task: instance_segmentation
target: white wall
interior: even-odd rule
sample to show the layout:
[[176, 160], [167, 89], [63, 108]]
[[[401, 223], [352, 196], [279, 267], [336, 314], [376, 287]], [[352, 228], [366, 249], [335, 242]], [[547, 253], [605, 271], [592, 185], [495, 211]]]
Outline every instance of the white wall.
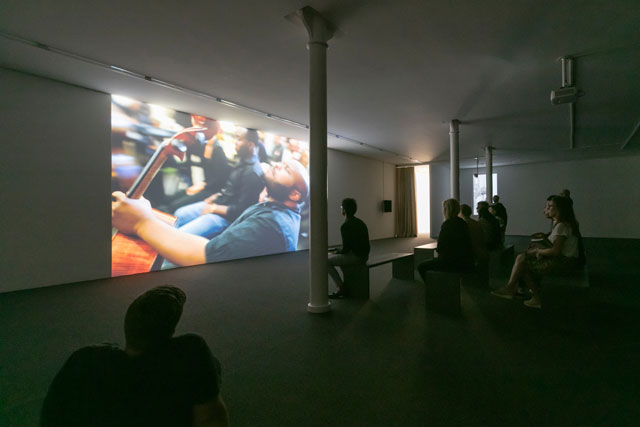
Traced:
[[3, 153], [0, 157], [0, 182], [2, 186], [2, 201], [0, 207], [0, 292], [106, 277], [110, 275], [110, 159], [110, 99], [108, 95], [0, 68], [0, 131]]
[[[4, 152], [0, 159], [0, 183], [2, 187], [0, 210], [0, 292], [109, 277], [111, 260], [110, 181], [110, 96], [75, 86], [0, 68], [0, 132]], [[341, 199], [354, 196], [359, 204], [358, 216], [368, 224], [371, 239], [394, 237], [394, 213], [383, 213], [381, 206], [383, 199], [395, 200], [395, 165], [330, 150], [328, 154], [329, 216], [329, 243], [341, 243], [339, 228], [344, 219], [340, 214]]]
[[[516, 235], [528, 235], [537, 231], [548, 231], [550, 222], [543, 217], [542, 212], [546, 199], [549, 195], [558, 193], [562, 188], [568, 188], [571, 192], [577, 217], [580, 223], [582, 234], [586, 237], [627, 238], [640, 238], [640, 226], [635, 209], [640, 201], [640, 187], [638, 183], [640, 176], [640, 156], [634, 156], [531, 164], [510, 166], [494, 167], [494, 173], [498, 173], [498, 193], [509, 214], [507, 234]], [[436, 203], [439, 207], [443, 199], [448, 197], [448, 165], [440, 164], [435, 168], [443, 172], [435, 177], [432, 173], [432, 206]], [[472, 176], [476, 169], [465, 169], [460, 172], [461, 194], [461, 203], [472, 204]], [[432, 219], [432, 230], [439, 230], [440, 223]]]
[[[330, 149], [328, 155], [328, 240], [330, 245], [341, 244], [340, 227], [344, 219], [341, 214], [340, 206], [343, 199], [349, 197], [355, 198], [359, 206], [356, 216], [362, 219], [368, 227], [371, 240], [394, 236], [395, 195], [395, 166], [390, 164]], [[382, 203], [385, 199], [393, 201], [392, 205], [393, 212], [385, 214], [382, 210]]]

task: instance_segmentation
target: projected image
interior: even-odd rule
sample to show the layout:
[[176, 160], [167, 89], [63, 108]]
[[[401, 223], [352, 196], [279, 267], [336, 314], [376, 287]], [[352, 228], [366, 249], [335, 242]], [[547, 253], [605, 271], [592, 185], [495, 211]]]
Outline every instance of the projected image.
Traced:
[[308, 248], [309, 211], [308, 206], [309, 180], [308, 175], [309, 143], [253, 129], [248, 129], [202, 116], [179, 112], [114, 95], [112, 99], [112, 243], [112, 276], [141, 273], [163, 269], [285, 252]]

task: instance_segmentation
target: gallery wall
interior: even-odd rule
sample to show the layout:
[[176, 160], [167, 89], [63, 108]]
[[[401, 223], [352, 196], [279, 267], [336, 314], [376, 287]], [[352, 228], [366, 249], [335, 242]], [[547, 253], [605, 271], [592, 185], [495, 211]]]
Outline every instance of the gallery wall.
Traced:
[[[640, 188], [636, 183], [640, 174], [640, 155], [622, 157], [541, 163], [511, 166], [493, 167], [498, 176], [498, 194], [508, 211], [509, 218], [507, 234], [516, 235], [528, 235], [537, 231], [547, 231], [550, 226], [549, 221], [541, 213], [548, 195], [559, 193], [564, 187], [570, 190], [583, 236], [588, 237], [615, 238], [640, 238], [640, 223], [635, 219], [634, 208], [640, 199]], [[431, 191], [432, 234], [437, 235], [443, 218], [441, 210], [442, 200], [449, 198], [449, 164], [440, 163], [431, 166]], [[473, 196], [472, 180], [475, 169], [465, 169], [460, 171], [460, 194], [462, 203], [472, 204]]]
[[0, 292], [105, 277], [110, 276], [110, 198], [104, 196], [110, 193], [110, 97], [105, 94], [0, 68], [0, 131], [4, 153], [0, 158], [2, 197], [0, 220]]
[[[111, 257], [110, 182], [110, 142], [111, 132], [110, 117], [111, 95], [48, 79], [0, 68], [0, 132], [5, 152], [0, 161], [2, 193], [0, 237], [0, 292], [4, 292], [109, 277]], [[360, 205], [358, 215], [368, 224], [372, 239], [393, 237], [393, 213], [382, 213], [382, 199], [395, 200], [395, 166], [330, 149], [328, 157], [329, 211], [329, 244], [340, 244], [339, 227], [343, 220], [340, 214], [340, 202], [345, 197], [355, 197]]]
[[[393, 237], [394, 233], [395, 189], [395, 166], [390, 164], [330, 149], [328, 155], [328, 241], [330, 245], [341, 244], [340, 226], [345, 219], [341, 214], [341, 201], [345, 198], [350, 197], [356, 199], [358, 206], [356, 216], [362, 219], [368, 227], [371, 240]], [[382, 207], [382, 200], [392, 200], [392, 213], [384, 213]]]

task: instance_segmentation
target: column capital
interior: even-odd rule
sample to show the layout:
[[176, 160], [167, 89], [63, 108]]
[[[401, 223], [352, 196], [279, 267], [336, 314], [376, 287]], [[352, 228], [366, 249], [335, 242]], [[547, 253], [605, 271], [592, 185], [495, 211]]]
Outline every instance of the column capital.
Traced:
[[336, 26], [326, 19], [316, 10], [309, 6], [306, 6], [296, 12], [307, 30], [309, 37], [309, 44], [318, 44], [328, 46], [327, 42], [334, 36], [336, 30]]

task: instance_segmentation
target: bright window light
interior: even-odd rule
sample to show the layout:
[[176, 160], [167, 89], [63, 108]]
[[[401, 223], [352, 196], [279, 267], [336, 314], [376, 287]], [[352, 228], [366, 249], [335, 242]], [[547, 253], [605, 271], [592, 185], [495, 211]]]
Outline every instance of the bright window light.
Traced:
[[[476, 177], [473, 177], [473, 189], [474, 199], [473, 208], [477, 215], [476, 209], [477, 203], [481, 201], [486, 201], [486, 174], [480, 174]], [[498, 194], [497, 173], [493, 173], [492, 177], [493, 195]]]
[[418, 228], [418, 234], [430, 233], [430, 193], [429, 172], [429, 168], [428, 164], [423, 166], [414, 167], [416, 184], [415, 188], [416, 192], [416, 204]]

